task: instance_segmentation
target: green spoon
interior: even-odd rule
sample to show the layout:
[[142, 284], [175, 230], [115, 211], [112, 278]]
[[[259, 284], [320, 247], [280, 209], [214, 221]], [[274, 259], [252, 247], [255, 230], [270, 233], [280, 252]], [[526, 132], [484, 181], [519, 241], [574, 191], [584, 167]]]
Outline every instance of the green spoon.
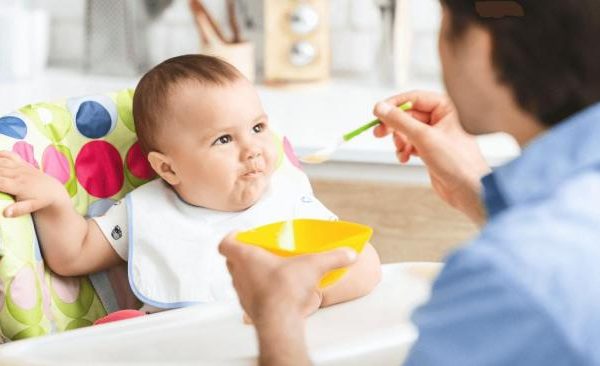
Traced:
[[[342, 137], [328, 146], [318, 150], [311, 154], [301, 157], [300, 161], [310, 164], [319, 164], [329, 160], [332, 154], [341, 146], [355, 137], [375, 126], [381, 123], [380, 119], [376, 119], [356, 129], [341, 136]], [[413, 106], [412, 102], [407, 102], [398, 107], [398, 108], [405, 111], [410, 110]]]

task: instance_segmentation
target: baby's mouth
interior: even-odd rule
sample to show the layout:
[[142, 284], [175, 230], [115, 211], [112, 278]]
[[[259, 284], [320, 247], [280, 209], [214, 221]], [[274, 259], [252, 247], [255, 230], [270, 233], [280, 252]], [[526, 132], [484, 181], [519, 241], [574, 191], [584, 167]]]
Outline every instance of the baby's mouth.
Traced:
[[260, 170], [252, 169], [254, 170], [250, 170], [246, 171], [244, 175], [249, 175], [262, 173], [262, 171]]
[[242, 177], [243, 179], [247, 179], [252, 180], [259, 178], [261, 175], [262, 177], [262, 171], [247, 171]]
[[247, 178], [252, 178], [257, 177], [263, 174], [263, 170], [258, 168], [248, 168], [250, 169], [246, 169], [242, 175], [242, 177]]

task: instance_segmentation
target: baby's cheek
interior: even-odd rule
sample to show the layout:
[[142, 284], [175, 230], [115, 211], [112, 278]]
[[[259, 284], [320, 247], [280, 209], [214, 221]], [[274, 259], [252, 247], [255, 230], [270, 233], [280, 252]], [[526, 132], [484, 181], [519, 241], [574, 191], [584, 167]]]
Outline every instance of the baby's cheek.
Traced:
[[279, 157], [279, 150], [272, 143], [268, 150], [267, 156], [268, 156], [267, 162], [269, 169], [270, 173], [274, 170]]

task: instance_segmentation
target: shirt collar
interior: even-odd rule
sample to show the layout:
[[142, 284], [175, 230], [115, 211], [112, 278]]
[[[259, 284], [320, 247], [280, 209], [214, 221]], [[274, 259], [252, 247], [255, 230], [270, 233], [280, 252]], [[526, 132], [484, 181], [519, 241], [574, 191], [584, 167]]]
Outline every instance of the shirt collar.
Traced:
[[566, 119], [531, 142], [522, 152], [521, 156], [498, 168], [482, 180], [488, 206], [491, 199], [496, 202], [501, 198], [500, 206], [504, 207], [542, 197], [550, 193], [566, 179], [591, 166], [600, 165], [600, 103], [591, 106]]

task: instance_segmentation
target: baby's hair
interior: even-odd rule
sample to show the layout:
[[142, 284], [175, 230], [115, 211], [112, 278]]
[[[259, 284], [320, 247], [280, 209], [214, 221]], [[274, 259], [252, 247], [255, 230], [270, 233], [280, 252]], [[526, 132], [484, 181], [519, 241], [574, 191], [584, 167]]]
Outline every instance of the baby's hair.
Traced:
[[159, 64], [146, 73], [137, 85], [133, 99], [133, 114], [136, 131], [140, 147], [145, 154], [157, 150], [157, 139], [164, 127], [165, 117], [165, 111], [168, 111], [169, 96], [174, 87], [183, 82], [194, 81], [201, 85], [216, 86], [223, 86], [236, 81], [243, 77], [239, 71], [232, 65], [216, 57], [196, 54], [191, 54], [171, 58]]

